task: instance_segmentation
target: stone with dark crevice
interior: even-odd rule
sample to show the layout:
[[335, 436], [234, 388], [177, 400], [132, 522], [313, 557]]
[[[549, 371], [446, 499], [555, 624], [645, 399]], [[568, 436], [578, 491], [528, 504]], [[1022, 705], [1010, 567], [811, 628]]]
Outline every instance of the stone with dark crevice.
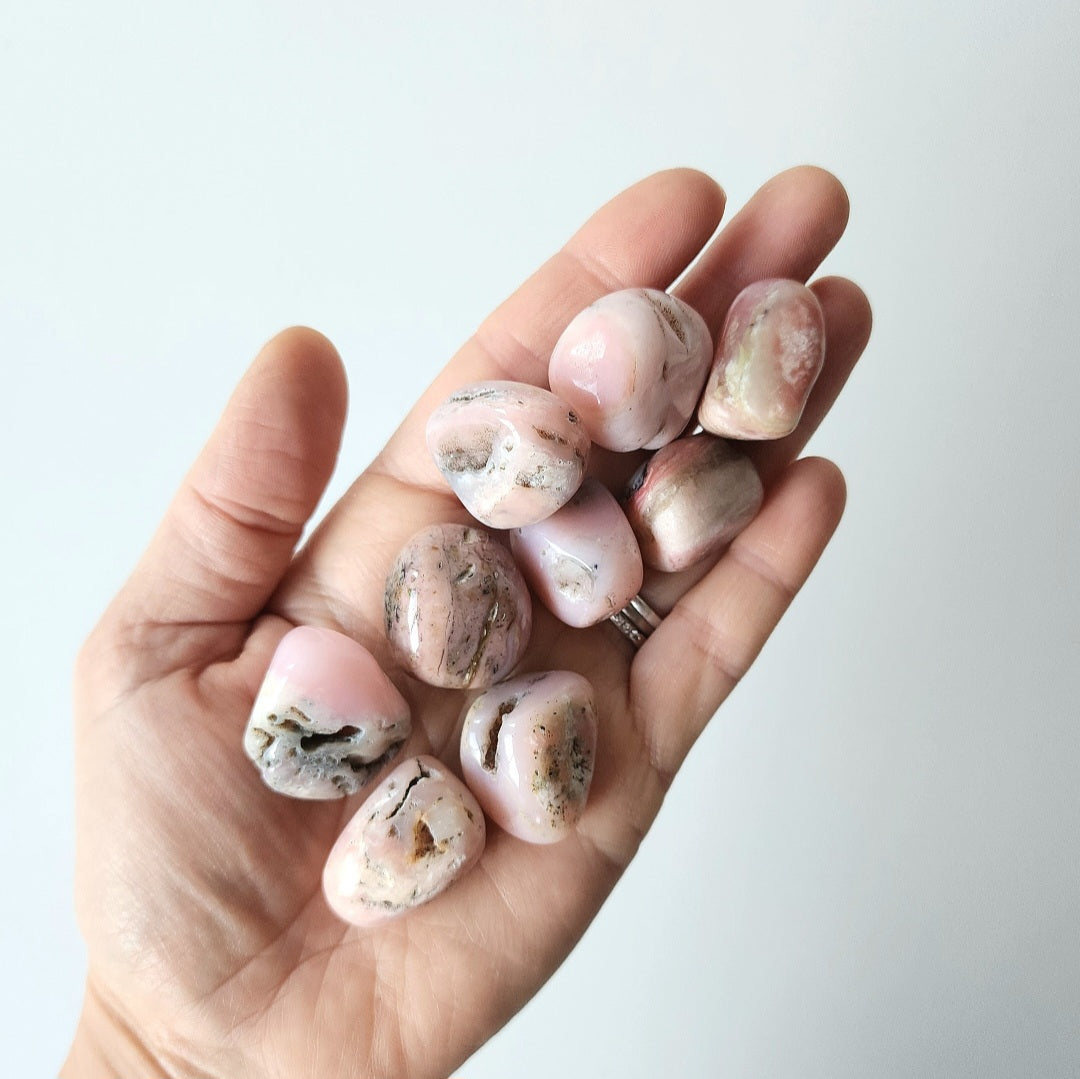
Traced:
[[414, 535], [402, 549], [388, 576], [384, 600], [385, 628], [396, 658], [416, 677], [429, 684], [451, 688], [483, 688], [510, 674], [527, 645], [532, 628], [532, 605], [528, 588], [509, 551], [485, 530], [457, 524], [433, 525]]
[[437, 759], [424, 756], [405, 761], [390, 773], [368, 797], [341, 834], [328, 857], [323, 876], [323, 889], [330, 907], [341, 919], [364, 928], [406, 913], [438, 896], [476, 862], [484, 847], [486, 833], [483, 811], [470, 790]]
[[452, 395], [432, 415], [427, 426], [427, 444], [438, 468], [466, 508], [479, 521], [495, 528], [509, 528], [536, 522], [550, 515], [570, 498], [582, 482], [590, 448], [590, 438], [573, 409], [547, 390], [528, 384], [494, 380], [469, 386]]
[[467, 783], [492, 821], [517, 838], [533, 843], [553, 843], [565, 837], [575, 826], [585, 808], [593, 772], [597, 730], [593, 688], [585, 678], [568, 670], [529, 674], [500, 683], [479, 696], [466, 712], [460, 746], [462, 770]]
[[412, 729], [408, 705], [367, 649], [347, 636], [328, 629], [299, 626], [287, 633], [278, 646], [253, 706], [243, 745], [269, 786], [281, 793], [304, 799], [332, 799], [360, 793], [397, 754]]

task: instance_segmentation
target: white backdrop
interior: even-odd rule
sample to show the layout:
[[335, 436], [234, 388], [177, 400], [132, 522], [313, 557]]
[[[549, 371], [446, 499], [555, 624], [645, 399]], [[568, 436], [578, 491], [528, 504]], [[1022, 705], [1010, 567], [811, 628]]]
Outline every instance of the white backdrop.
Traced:
[[756, 667], [698, 744], [635, 863], [575, 953], [527, 1009], [459, 1071], [467, 1079], [620, 1076], [1065, 1076], [1080, 1073], [1080, 783], [1078, 347], [1080, 340], [1080, 21], [1075, 4], [778, 2], [736, 7], [702, 2], [388, 5], [188, 0], [187, 4], [4, 2], [0, 27], [0, 352], [5, 390], [2, 650], [7, 690], [0, 909], [6, 972], [0, 983], [5, 1075], [55, 1075], [76, 1022], [85, 958], [71, 910], [73, 816], [69, 686], [75, 648], [129, 569], [235, 381], [265, 337], [295, 321], [323, 329], [345, 356], [353, 386], [350, 424], [331, 498], [365, 465], [408, 403], [487, 312], [609, 195], [654, 169], [685, 163], [714, 173], [737, 208], [772, 172], [804, 160], [831, 167], [850, 189], [852, 225], [827, 267], [862, 281], [875, 307], [876, 330], [865, 360], [812, 449], [837, 459], [849, 477], [849, 509], [833, 546]]

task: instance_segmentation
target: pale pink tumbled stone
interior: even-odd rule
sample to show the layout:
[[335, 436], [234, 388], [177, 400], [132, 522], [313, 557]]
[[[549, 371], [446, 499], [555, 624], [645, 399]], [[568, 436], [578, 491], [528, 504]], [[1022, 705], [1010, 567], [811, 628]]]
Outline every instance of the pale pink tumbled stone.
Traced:
[[532, 843], [554, 843], [571, 832], [584, 810], [593, 773], [597, 727], [593, 688], [584, 677], [569, 671], [555, 671], [527, 675], [498, 684], [479, 696], [467, 710], [461, 740], [461, 762], [466, 781], [491, 820], [510, 834]]
[[476, 862], [483, 850], [486, 836], [483, 812], [472, 793], [441, 762], [427, 755], [405, 761], [391, 772], [368, 797], [340, 835], [328, 857], [323, 874], [323, 891], [332, 910], [342, 919], [358, 926], [370, 926], [404, 913], [434, 898]]
[[727, 314], [714, 363], [698, 411], [699, 422], [707, 430], [720, 435], [742, 439], [772, 439], [786, 436], [797, 426], [810, 391], [821, 370], [825, 351], [824, 313], [813, 291], [796, 280], [770, 279], [753, 283], [737, 295]]
[[604, 296], [574, 318], [558, 340], [549, 363], [549, 385], [577, 411], [595, 443], [616, 451], [660, 447], [680, 435], [694, 411], [712, 359], [712, 340], [703, 318], [682, 301], [656, 289], [627, 289]]
[[723, 439], [701, 433], [674, 442], [656, 452], [632, 480], [624, 510], [638, 540], [645, 565], [661, 570], [674, 571], [686, 568], [719, 551], [747, 525], [759, 509], [763, 498], [763, 485], [750, 459]]
[[429, 526], [414, 535], [402, 549], [388, 577], [384, 600], [385, 630], [396, 655], [414, 676], [432, 685], [454, 688], [483, 688], [510, 673], [528, 644], [532, 623], [532, 605], [528, 588], [508, 549], [483, 529], [455, 524]]
[[590, 447], [589, 435], [572, 408], [548, 391], [529, 384], [504, 381], [475, 383], [455, 393], [433, 413], [427, 425], [427, 444], [441, 472], [468, 511], [485, 525], [504, 529], [533, 523], [550, 515], [570, 498], [583, 480]]
[[351, 638], [328, 629], [300, 626], [286, 633], [275, 652], [264, 681], [256, 697], [244, 737], [244, 750], [259, 768], [266, 783], [279, 792], [304, 799], [329, 799], [357, 793], [395, 756], [411, 729], [409, 707], [368, 650]]
[[565, 624], [583, 628], [604, 620], [622, 608], [640, 590], [643, 574], [642, 557], [632, 530], [615, 497], [598, 481], [589, 477], [567, 504], [546, 520], [510, 532], [512, 552], [527, 581], [543, 603]]

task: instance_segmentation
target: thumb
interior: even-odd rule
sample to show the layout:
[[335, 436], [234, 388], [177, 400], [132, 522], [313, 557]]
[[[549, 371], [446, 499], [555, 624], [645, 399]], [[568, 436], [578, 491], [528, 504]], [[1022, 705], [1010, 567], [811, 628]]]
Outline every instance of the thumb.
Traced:
[[289, 564], [294, 548], [330, 477], [338, 452], [345, 416], [347, 393], [345, 374], [338, 353], [326, 338], [310, 329], [294, 328], [277, 335], [263, 348], [233, 394], [212, 435], [180, 487], [147, 551], [115, 602], [112, 614], [129, 626], [164, 628], [248, 623], [261, 611]]

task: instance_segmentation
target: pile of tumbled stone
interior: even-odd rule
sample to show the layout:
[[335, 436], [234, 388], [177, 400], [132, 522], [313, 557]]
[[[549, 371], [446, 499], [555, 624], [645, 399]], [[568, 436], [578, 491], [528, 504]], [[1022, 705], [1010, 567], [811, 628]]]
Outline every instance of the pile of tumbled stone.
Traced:
[[[730, 306], [715, 355], [705, 321], [681, 300], [653, 289], [629, 289], [602, 298], [570, 322], [549, 358], [549, 391], [524, 383], [493, 381], [464, 386], [430, 417], [426, 439], [436, 464], [464, 506], [479, 524], [507, 532], [510, 548], [478, 524], [435, 524], [407, 541], [386, 578], [385, 626], [393, 655], [412, 676], [432, 686], [482, 691], [466, 709], [459, 743], [463, 782], [431, 755], [412, 756], [367, 791], [411, 734], [410, 708], [371, 654], [354, 639], [327, 629], [299, 626], [285, 635], [272, 661], [245, 733], [245, 749], [273, 790], [303, 799], [369, 794], [328, 857], [323, 886], [331, 907], [348, 922], [368, 926], [432, 899], [477, 860], [485, 844], [485, 817], [516, 838], [533, 843], [557, 842], [573, 829], [586, 805], [598, 733], [594, 693], [587, 679], [571, 671], [538, 671], [510, 678], [529, 644], [533, 594], [568, 627], [589, 627], [619, 614], [641, 590], [645, 568], [674, 572], [713, 557], [754, 517], [762, 501], [762, 484], [750, 460], [726, 439], [778, 438], [794, 430], [824, 358], [824, 316], [814, 294], [800, 282], [770, 279], [747, 287]], [[618, 452], [654, 450], [619, 499], [586, 471], [593, 444]], [[682, 437], [696, 409], [700, 431]]]

